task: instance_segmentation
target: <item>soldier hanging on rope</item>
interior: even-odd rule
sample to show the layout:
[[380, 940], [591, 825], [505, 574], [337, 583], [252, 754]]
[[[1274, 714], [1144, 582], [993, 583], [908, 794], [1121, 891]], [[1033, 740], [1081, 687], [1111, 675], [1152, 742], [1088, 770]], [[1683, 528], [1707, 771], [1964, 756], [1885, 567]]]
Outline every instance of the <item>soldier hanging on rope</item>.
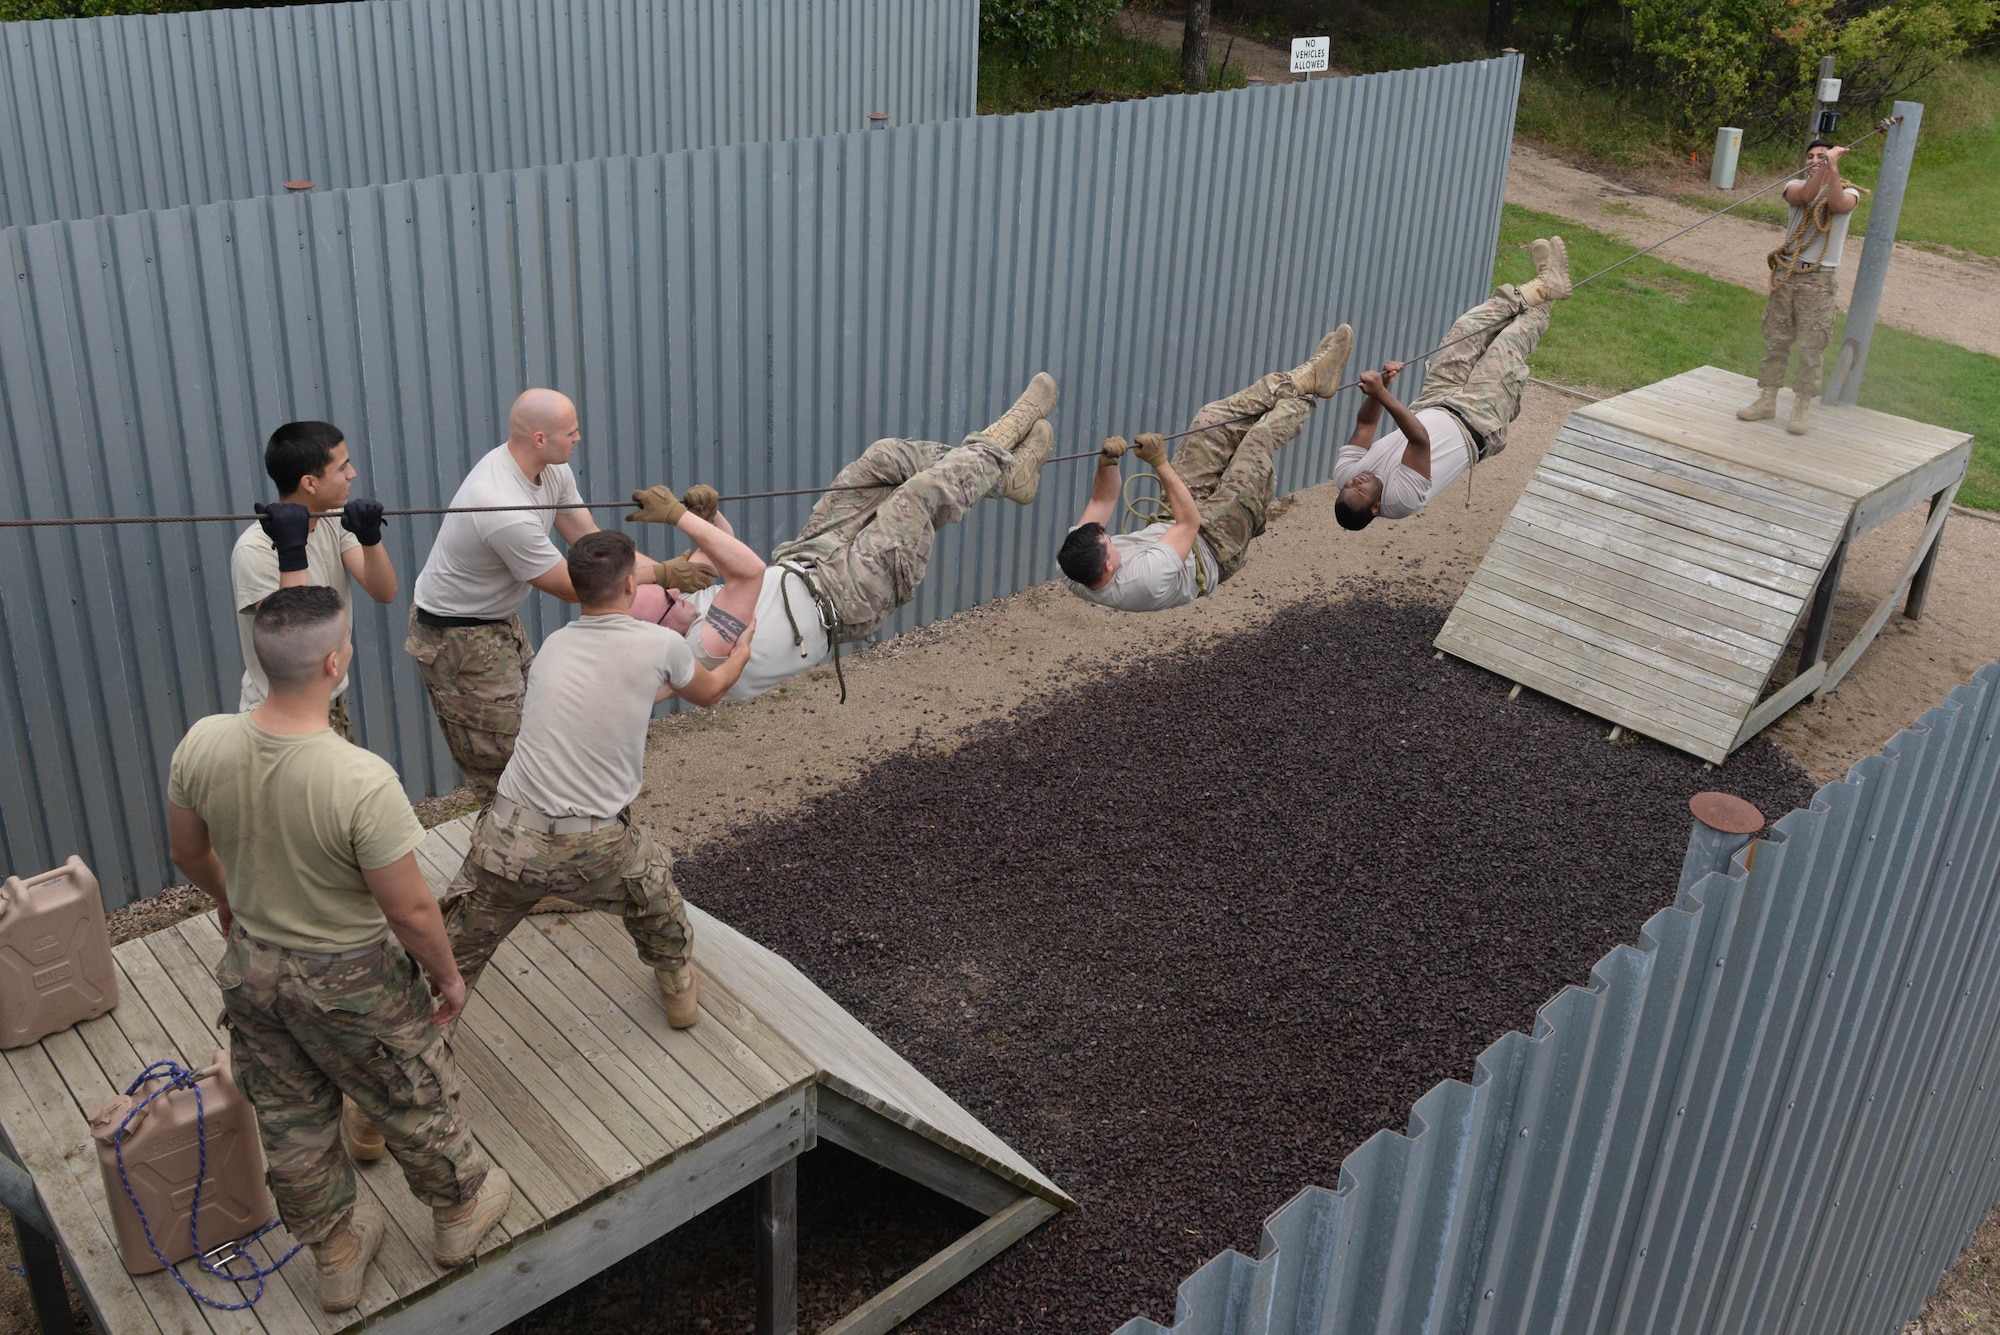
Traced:
[[1758, 399], [1736, 412], [1745, 422], [1775, 418], [1779, 388], [1783, 385], [1794, 345], [1798, 352], [1798, 368], [1793, 383], [1794, 396], [1785, 429], [1794, 435], [1807, 432], [1810, 401], [1821, 392], [1823, 360], [1836, 317], [1837, 273], [1852, 212], [1860, 200], [1860, 191], [1842, 180], [1837, 165], [1848, 150], [1817, 139], [1807, 149], [1804, 172], [1782, 191], [1789, 207], [1788, 232], [1778, 248], [1769, 253], [1770, 291], [1761, 326], [1766, 350], [1758, 372]]

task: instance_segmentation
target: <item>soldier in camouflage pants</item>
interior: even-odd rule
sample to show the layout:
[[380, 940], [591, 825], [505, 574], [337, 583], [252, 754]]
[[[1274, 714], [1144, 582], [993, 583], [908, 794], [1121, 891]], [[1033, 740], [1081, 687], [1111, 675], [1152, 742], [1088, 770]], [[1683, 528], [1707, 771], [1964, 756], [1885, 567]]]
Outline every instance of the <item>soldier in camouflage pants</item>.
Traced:
[[1249, 388], [1204, 406], [1194, 417], [1189, 433], [1175, 452], [1172, 464], [1192, 495], [1201, 513], [1200, 535], [1215, 556], [1219, 580], [1228, 580], [1244, 566], [1251, 541], [1264, 531], [1275, 488], [1275, 452], [1298, 434], [1314, 408], [1314, 396], [1298, 392], [1289, 372], [1267, 374]]
[[1823, 358], [1837, 318], [1837, 269], [1819, 268], [1793, 274], [1772, 288], [1762, 319], [1762, 334], [1766, 348], [1757, 377], [1760, 390], [1776, 390], [1784, 384], [1793, 348], [1798, 351], [1798, 367], [1793, 382], [1795, 396], [1807, 400], [1819, 395], [1823, 385]]
[[416, 660], [435, 713], [453, 757], [481, 806], [490, 805], [520, 729], [528, 672], [535, 655], [516, 615], [499, 622], [466, 626], [436, 626], [422, 623], [413, 605], [405, 649]]
[[1479, 461], [1504, 450], [1509, 426], [1518, 414], [1528, 371], [1528, 358], [1549, 326], [1550, 303], [1532, 300], [1512, 284], [1503, 284], [1492, 298], [1462, 315], [1448, 332], [1443, 349], [1431, 358], [1422, 396], [1409, 407], [1414, 412], [1436, 407], [1446, 408], [1470, 429]]
[[656, 969], [676, 970], [691, 959], [692, 937], [684, 903], [673, 880], [671, 856], [646, 827], [631, 824], [628, 811], [603, 829], [575, 834], [548, 834], [512, 820], [513, 803], [502, 802], [508, 817], [490, 807], [479, 817], [466, 858], [447, 893], [443, 907], [445, 926], [455, 960], [469, 987], [474, 986], [495, 949], [543, 896], [557, 896], [581, 907], [620, 912], [645, 964]]
[[432, 1004], [424, 977], [397, 941], [338, 957], [295, 951], [253, 940], [239, 927], [233, 931], [216, 974], [222, 993], [235, 1077], [257, 1111], [272, 1193], [288, 1229], [301, 1243], [320, 1243], [351, 1214], [357, 1199], [353, 1165], [341, 1141], [342, 1091], [379, 1126], [415, 1197], [435, 1208], [474, 1200], [491, 1167], [459, 1111], [457, 1077], [440, 1029], [431, 1024]]

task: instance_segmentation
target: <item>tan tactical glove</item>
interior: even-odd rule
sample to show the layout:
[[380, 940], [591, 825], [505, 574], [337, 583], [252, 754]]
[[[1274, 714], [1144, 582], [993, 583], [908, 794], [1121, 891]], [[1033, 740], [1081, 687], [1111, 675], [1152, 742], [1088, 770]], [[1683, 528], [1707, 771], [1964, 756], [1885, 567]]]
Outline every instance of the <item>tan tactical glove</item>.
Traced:
[[714, 571], [710, 568], [696, 563], [687, 555], [656, 563], [654, 569], [654, 582], [663, 588], [672, 588], [685, 593], [695, 593], [707, 588], [714, 580]]
[[1100, 446], [1100, 464], [1116, 466], [1131, 447], [1129, 442], [1123, 437], [1113, 436], [1105, 439]]
[[1167, 463], [1166, 444], [1164, 437], [1156, 433], [1143, 433], [1136, 437], [1135, 451], [1140, 459], [1156, 470]]
[[704, 484], [698, 484], [687, 489], [682, 495], [682, 500], [688, 511], [693, 513], [703, 520], [713, 522], [719, 509], [719, 494], [714, 487]]
[[667, 486], [659, 485], [632, 493], [632, 502], [640, 508], [627, 516], [627, 520], [674, 525], [689, 509]]

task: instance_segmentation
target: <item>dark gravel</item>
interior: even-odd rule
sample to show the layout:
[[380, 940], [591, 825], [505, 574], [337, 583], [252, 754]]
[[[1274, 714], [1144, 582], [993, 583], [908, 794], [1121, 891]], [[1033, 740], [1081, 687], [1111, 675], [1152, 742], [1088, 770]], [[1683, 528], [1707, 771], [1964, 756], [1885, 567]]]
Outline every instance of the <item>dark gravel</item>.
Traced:
[[1695, 791], [1725, 787], [1777, 816], [1808, 799], [1813, 785], [1772, 747], [1755, 741], [1715, 772], [1659, 744], [1609, 745], [1606, 724], [1537, 695], [1506, 703], [1507, 682], [1430, 650], [1446, 608], [1373, 596], [1284, 613], [1270, 629], [1170, 660], [1099, 669], [1069, 694], [985, 728], [949, 754], [901, 753], [797, 815], [756, 826], [685, 857], [678, 876], [689, 898], [786, 956], [1075, 1196], [1081, 1210], [1049, 1225], [921, 1314], [910, 1330], [1109, 1330], [1134, 1313], [1169, 1319], [1176, 1283], [1222, 1248], [1255, 1250], [1261, 1221], [1305, 1184], [1335, 1184], [1341, 1159], [1380, 1128], [1404, 1128], [1412, 1101], [1441, 1079], [1469, 1077], [1476, 1054], [1506, 1030], [1529, 1027], [1536, 1008], [1672, 899]]

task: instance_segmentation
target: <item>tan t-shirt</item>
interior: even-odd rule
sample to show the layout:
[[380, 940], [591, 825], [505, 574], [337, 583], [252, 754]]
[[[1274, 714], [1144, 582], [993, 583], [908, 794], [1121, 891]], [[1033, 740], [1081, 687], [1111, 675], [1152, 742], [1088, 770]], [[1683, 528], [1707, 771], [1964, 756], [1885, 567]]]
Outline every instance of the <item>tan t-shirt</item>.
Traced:
[[1336, 484], [1343, 487], [1362, 471], [1372, 473], [1382, 484], [1380, 517], [1393, 520], [1412, 516], [1466, 473], [1471, 463], [1471, 446], [1459, 418], [1444, 408], [1425, 408], [1414, 413], [1430, 437], [1431, 475], [1427, 478], [1402, 463], [1408, 441], [1400, 430], [1391, 431], [1366, 451], [1349, 444], [1339, 450], [1333, 476]]
[[1108, 534], [1108, 541], [1119, 554], [1120, 565], [1107, 584], [1094, 590], [1063, 575], [1063, 581], [1072, 593], [1094, 603], [1124, 611], [1145, 612], [1164, 610], [1194, 601], [1203, 586], [1212, 591], [1219, 582], [1219, 568], [1205, 539], [1198, 536], [1187, 558], [1178, 557], [1161, 540], [1173, 525], [1160, 521], [1131, 534]]
[[[245, 671], [240, 687], [239, 710], [248, 711], [260, 705], [268, 695], [268, 682], [254, 652], [253, 629], [255, 607], [281, 586], [275, 546], [259, 524], [252, 524], [241, 534], [232, 551], [230, 572]], [[312, 525], [307, 544], [308, 584], [335, 589], [343, 607], [350, 606], [349, 574], [342, 559], [346, 552], [360, 548], [359, 540], [335, 519], [321, 519]], [[333, 693], [337, 696], [347, 690], [348, 682], [344, 676]]]
[[175, 750], [170, 767], [168, 801], [202, 816], [227, 875], [227, 893], [233, 914], [252, 937], [279, 946], [315, 952], [341, 952], [379, 943], [389, 932], [386, 919], [365, 885], [361, 872], [389, 866], [416, 848], [425, 836], [393, 768], [385, 760], [327, 730], [303, 736], [279, 736], [258, 728], [247, 713], [214, 715], [197, 721]]
[[664, 683], [682, 689], [692, 680], [697, 664], [682, 634], [620, 613], [583, 616], [549, 635], [535, 657], [513, 754], [496, 787], [502, 796], [550, 817], [614, 817], [634, 800], [642, 787], [648, 725], [655, 699]]

